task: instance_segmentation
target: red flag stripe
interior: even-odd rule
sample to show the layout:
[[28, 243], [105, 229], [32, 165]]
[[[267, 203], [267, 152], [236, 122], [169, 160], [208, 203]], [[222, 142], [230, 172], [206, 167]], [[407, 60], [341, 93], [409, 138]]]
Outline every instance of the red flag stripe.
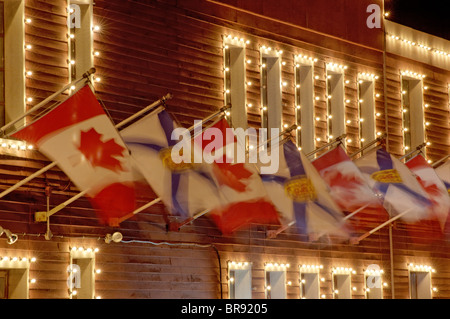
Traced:
[[48, 136], [53, 134], [60, 130], [86, 120], [99, 115], [106, 115], [106, 114], [88, 85], [86, 85], [58, 106], [43, 117], [22, 129], [12, 135], [15, 138], [21, 139], [38, 146], [40, 142]]

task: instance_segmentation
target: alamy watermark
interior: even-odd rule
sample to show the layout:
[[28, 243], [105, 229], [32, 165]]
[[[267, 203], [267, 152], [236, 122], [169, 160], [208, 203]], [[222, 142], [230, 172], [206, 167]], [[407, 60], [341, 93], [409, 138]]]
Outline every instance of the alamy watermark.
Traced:
[[366, 23], [367, 27], [371, 29], [376, 28], [381, 28], [381, 9], [379, 5], [375, 4], [370, 4], [369, 6], [368, 4], [366, 11], [367, 13], [371, 13], [366, 20]]
[[369, 264], [365, 272], [369, 274], [366, 278], [366, 287], [371, 289], [376, 288], [381, 288], [382, 286], [381, 269], [379, 265], [375, 264]]
[[70, 4], [68, 11], [67, 26], [70, 28], [81, 28], [81, 10], [79, 5], [75, 4]]
[[81, 286], [81, 272], [80, 267], [76, 264], [70, 264], [67, 268], [67, 273], [68, 271], [69, 275], [67, 279], [67, 286], [71, 291], [75, 288], [80, 288]]

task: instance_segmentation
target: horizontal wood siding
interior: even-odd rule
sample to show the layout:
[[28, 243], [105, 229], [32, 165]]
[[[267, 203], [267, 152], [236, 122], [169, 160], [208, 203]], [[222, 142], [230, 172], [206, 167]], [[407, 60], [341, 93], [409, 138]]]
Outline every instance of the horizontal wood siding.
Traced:
[[[249, 126], [261, 127], [260, 49], [262, 45], [282, 50], [282, 80], [288, 83], [282, 90], [283, 123], [294, 124], [295, 118], [294, 54], [308, 55], [318, 59], [314, 66], [314, 95], [319, 97], [314, 112], [322, 121], [315, 121], [315, 135], [321, 138], [316, 147], [326, 144], [326, 62], [345, 64], [344, 78], [349, 81], [345, 86], [345, 117], [352, 122], [346, 125], [348, 137], [353, 141], [346, 146], [349, 154], [360, 148], [358, 116], [357, 75], [363, 72], [376, 74], [380, 78], [375, 81], [376, 111], [381, 114], [376, 120], [376, 131], [388, 133], [389, 152], [402, 156], [401, 109], [399, 69], [413, 69], [428, 76], [423, 80], [428, 89], [424, 95], [425, 103], [429, 103], [425, 116], [432, 124], [426, 132], [432, 144], [426, 151], [431, 160], [437, 160], [450, 152], [450, 135], [447, 84], [450, 80], [450, 73], [389, 54], [386, 59], [386, 79], [383, 79], [383, 54], [377, 45], [373, 47], [315, 33], [313, 24], [306, 28], [275, 18], [267, 18], [251, 11], [251, 6], [244, 10], [236, 9], [240, 2], [227, 1], [232, 7], [209, 1], [153, 1], [95, 0], [94, 21], [102, 29], [94, 34], [94, 49], [101, 54], [95, 58], [96, 75], [103, 80], [94, 84], [97, 97], [103, 102], [116, 124], [170, 92], [174, 97], [167, 102], [167, 109], [184, 127], [219, 110], [224, 105], [223, 36], [228, 34], [249, 40], [244, 54], [252, 62], [246, 65], [246, 78], [253, 83], [247, 87], [247, 102], [254, 105], [248, 109]], [[351, 267], [357, 272], [352, 276], [353, 298], [364, 298], [364, 270], [371, 264], [378, 264], [384, 271], [383, 279], [388, 285], [384, 290], [384, 298], [392, 298], [391, 268], [388, 226], [355, 245], [327, 235], [312, 243], [295, 225], [272, 239], [267, 239], [267, 231], [277, 229], [276, 225], [253, 225], [230, 236], [223, 236], [206, 215], [185, 226], [179, 231], [166, 231], [167, 222], [179, 219], [168, 215], [164, 205], [158, 203], [113, 228], [100, 224], [87, 198], [83, 197], [50, 218], [51, 240], [45, 240], [46, 224], [34, 222], [34, 212], [47, 210], [46, 188], [50, 190], [50, 209], [77, 194], [78, 190], [62, 171], [55, 167], [0, 200], [0, 225], [19, 235], [18, 242], [10, 246], [0, 237], [0, 256], [25, 256], [38, 258], [30, 267], [30, 277], [38, 280], [30, 286], [30, 298], [68, 298], [67, 280], [70, 248], [76, 246], [99, 248], [95, 266], [103, 271], [95, 277], [96, 297], [109, 298], [228, 298], [227, 261], [252, 262], [252, 298], [265, 298], [264, 262], [290, 263], [286, 279], [293, 284], [287, 287], [287, 298], [299, 298], [299, 264], [320, 264], [324, 266], [320, 273], [325, 279], [319, 292], [332, 299], [331, 267]], [[34, 20], [26, 28], [26, 41], [34, 46], [26, 54], [26, 66], [34, 72], [26, 81], [27, 96], [34, 96], [30, 107], [69, 82], [66, 2], [57, 0], [48, 1], [26, 0], [26, 16]], [[409, 225], [397, 220], [392, 228], [393, 240], [395, 298], [409, 298], [407, 263], [430, 265], [437, 270], [432, 276], [432, 285], [438, 289], [432, 298], [450, 298], [450, 270], [449, 227], [443, 233], [436, 221], [426, 221]], [[36, 151], [11, 151], [0, 156], [0, 192], [48, 164], [48, 160]], [[388, 219], [386, 212], [366, 209], [349, 220], [352, 236], [360, 236]], [[125, 242], [105, 244], [104, 235], [120, 230]], [[139, 190], [139, 206], [156, 197], [148, 187]]]

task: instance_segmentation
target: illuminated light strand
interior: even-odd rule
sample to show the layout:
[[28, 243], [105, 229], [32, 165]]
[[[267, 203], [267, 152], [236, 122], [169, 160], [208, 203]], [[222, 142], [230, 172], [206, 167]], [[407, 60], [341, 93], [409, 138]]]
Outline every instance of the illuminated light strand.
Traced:
[[422, 264], [418, 265], [411, 263], [408, 264], [408, 269], [411, 271], [428, 272], [430, 272], [435, 273], [436, 271], [434, 268], [428, 265], [424, 265]]
[[31, 144], [27, 144], [26, 142], [17, 140], [6, 139], [0, 138], [0, 149], [17, 150], [23, 150], [21, 151], [29, 150], [33, 150], [34, 148], [35, 147]]
[[34, 257], [30, 257], [32, 258], [13, 256], [14, 257], [2, 256], [4, 257], [0, 257], [0, 263], [16, 263], [14, 264], [21, 263], [32, 263], [36, 262], [36, 258]]
[[356, 271], [349, 267], [333, 267], [332, 269], [332, 273], [337, 274], [356, 274]]
[[384, 270], [382, 269], [368, 269], [364, 270], [365, 275], [366, 274], [373, 275], [379, 275], [384, 274]]
[[379, 78], [379, 76], [375, 74], [371, 73], [363, 72], [362, 73], [358, 73], [358, 78], [359, 78], [358, 82], [361, 83], [362, 83], [362, 80], [372, 81], [374, 80], [378, 80]]
[[99, 252], [99, 249], [97, 248], [93, 248], [89, 247], [87, 248], [74, 246], [70, 248], [70, 251], [73, 253], [81, 253], [86, 254], [86, 253], [90, 254]]
[[422, 49], [428, 52], [430, 52], [441, 56], [450, 57], [450, 53], [436, 48], [434, 48], [424, 44], [415, 42], [398, 36], [393, 34], [388, 34], [389, 38], [393, 39], [408, 45]]
[[[318, 61], [318, 59], [311, 56], [299, 54], [294, 56], [296, 62], [300, 62], [305, 63], [305, 62], [308, 64], [312, 64]], [[301, 66], [299, 63], [296, 63], [295, 66], [297, 68]]]
[[250, 44], [250, 41], [242, 37], [234, 36], [230, 35], [223, 35], [224, 40], [225, 40], [231, 44], [239, 43], [240, 44]]
[[[298, 265], [301, 272], [308, 273], [316, 273], [320, 272], [321, 269], [323, 269], [323, 265], [307, 264]], [[324, 277], [322, 281], [326, 280], [324, 279]]]
[[228, 261], [228, 267], [231, 269], [248, 269], [253, 264], [250, 262], [244, 262]]
[[329, 63], [326, 63], [327, 68], [328, 68], [332, 70], [340, 69], [345, 70], [349, 67], [347, 66], [342, 64], [327, 62]]
[[426, 75], [411, 71], [412, 70], [401, 70], [400, 72], [402, 76], [407, 76], [412, 77], [418, 79], [422, 79], [426, 77]]
[[263, 45], [261, 47], [260, 45], [260, 50], [267, 54], [271, 52], [273, 52], [273, 54], [277, 55], [281, 55], [283, 54], [283, 50], [273, 49], [272, 47]]
[[282, 264], [277, 263], [273, 263], [269, 262], [270, 263], [265, 263], [265, 265], [264, 265], [266, 270], [275, 270], [273, 269], [280, 270], [285, 270], [290, 267], [290, 264], [288, 263], [280, 263]]

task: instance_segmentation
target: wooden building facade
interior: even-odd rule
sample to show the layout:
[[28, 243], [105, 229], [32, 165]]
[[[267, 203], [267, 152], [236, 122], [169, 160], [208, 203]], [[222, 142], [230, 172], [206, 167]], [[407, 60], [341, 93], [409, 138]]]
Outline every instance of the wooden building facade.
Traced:
[[[450, 80], [450, 42], [384, 20], [382, 0], [315, 1], [169, 0], [3, 0], [4, 77], [2, 126], [65, 86], [93, 66], [96, 70], [93, 79], [96, 96], [105, 106], [114, 122], [118, 123], [170, 92], [174, 97], [166, 102], [168, 111], [185, 127], [231, 103], [231, 120], [234, 125], [259, 128], [265, 120], [276, 122], [279, 127], [296, 124], [302, 127], [296, 138], [304, 151], [309, 152], [346, 133], [346, 151], [351, 154], [386, 132], [386, 149], [398, 158], [423, 142], [428, 142], [424, 152], [432, 163], [450, 154], [449, 84]], [[238, 295], [230, 270], [247, 270], [251, 298], [273, 298], [267, 273], [272, 270], [282, 272], [284, 298], [295, 299], [305, 297], [304, 273], [318, 273], [318, 298], [373, 298], [367, 285], [368, 270], [379, 269], [382, 282], [379, 298], [450, 298], [450, 227], [443, 229], [433, 220], [409, 224], [399, 221], [381, 229], [357, 244], [323, 238], [312, 242], [293, 226], [273, 238], [267, 238], [267, 231], [277, 229], [275, 225], [254, 225], [225, 237], [205, 215], [176, 231], [168, 231], [165, 207], [159, 202], [113, 228], [100, 224], [88, 200], [82, 197], [51, 217], [47, 223], [35, 221], [36, 213], [55, 207], [79, 192], [63, 172], [54, 167], [0, 198], [0, 226], [19, 236], [14, 245], [7, 244], [5, 236], [0, 237], [0, 287], [5, 287], [0, 296], [24, 298], [228, 298]], [[51, 162], [33, 149], [12, 148], [6, 138], [0, 150], [0, 188], [2, 192]], [[357, 236], [365, 233], [390, 218], [385, 212], [365, 210], [349, 220]], [[75, 263], [80, 272], [93, 274], [87, 279], [81, 278], [81, 288], [77, 297], [68, 283], [75, 276], [71, 268]], [[426, 293], [421, 295], [418, 286], [412, 287], [413, 277], [424, 276], [429, 280]], [[144, 205], [156, 197], [150, 190], [142, 190], [139, 204]], [[346, 275], [348, 293], [341, 292], [337, 274]], [[406, 95], [414, 115], [405, 123]], [[115, 242], [106, 235], [117, 232], [123, 235], [122, 242]], [[54, 99], [62, 100], [69, 91]]]

